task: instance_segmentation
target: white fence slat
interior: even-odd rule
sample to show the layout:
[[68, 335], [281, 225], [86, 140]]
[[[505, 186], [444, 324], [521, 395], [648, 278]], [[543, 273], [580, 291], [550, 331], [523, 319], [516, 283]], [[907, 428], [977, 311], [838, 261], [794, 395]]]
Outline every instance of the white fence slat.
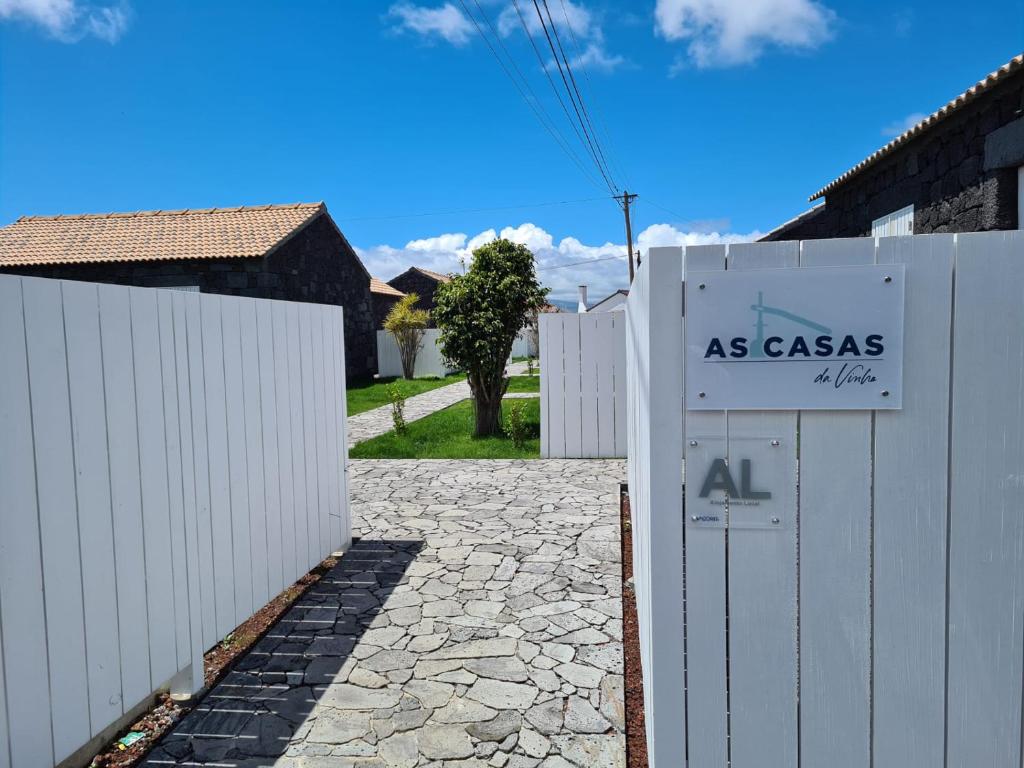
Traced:
[[[581, 456], [589, 458], [600, 456], [599, 428], [598, 387], [599, 343], [596, 322], [582, 322], [579, 327], [580, 351], [580, 416]], [[580, 316], [576, 315], [577, 323]]]
[[682, 478], [682, 445], [680, 425], [682, 420], [682, 367], [653, 376], [659, 363], [682, 350], [681, 292], [682, 260], [680, 248], [651, 249], [632, 286], [629, 302], [628, 354], [632, 376], [629, 388], [630, 486], [634, 571], [640, 630], [641, 655], [645, 672], [644, 693], [650, 768], [674, 768], [682, 764], [688, 733], [685, 692], [683, 599], [684, 595], [682, 500], [680, 490]]
[[1024, 596], [1024, 434], [1024, 343], [1020, 332], [1024, 325], [1024, 241], [1020, 232], [999, 232], [957, 237], [954, 328], [949, 587], [948, 766], [1019, 766], [1021, 733]]
[[309, 516], [307, 487], [311, 462], [306, 460], [306, 426], [302, 369], [302, 338], [300, 330], [300, 307], [296, 305], [287, 306], [289, 383], [291, 415], [292, 456], [295, 498], [294, 503], [295, 525], [296, 563], [297, 574], [301, 575], [309, 571]]
[[116, 580], [105, 398], [97, 286], [89, 283], [66, 282], [61, 284], [67, 345], [68, 379], [71, 405], [72, 433], [76, 470], [80, 544], [91, 723], [95, 726], [115, 720], [122, 712]]
[[276, 374], [277, 368], [273, 321], [273, 302], [260, 301], [256, 303], [259, 364], [261, 435], [263, 451], [263, 474], [265, 481], [266, 519], [266, 539], [269, 597], [274, 597], [295, 580], [284, 581], [281, 508], [279, 441], [277, 420], [278, 414], [277, 407]]
[[627, 423], [627, 371], [626, 348], [627, 318], [624, 312], [609, 313], [612, 317], [614, 326], [612, 342], [613, 388], [615, 400], [613, 409], [614, 419], [614, 441], [611, 456], [620, 457], [626, 456], [628, 428]]
[[[330, 546], [329, 470], [328, 466], [326, 429], [328, 425], [323, 418], [314, 419], [316, 446], [316, 464], [319, 536], [317, 547], [317, 553], [326, 551]], [[317, 414], [326, 414], [325, 371], [325, 360], [322, 313], [309, 311], [312, 359], [314, 409]]]
[[0, 625], [6, 628], [2, 633], [5, 681], [10, 700], [0, 734], [6, 735], [9, 726], [10, 743], [3, 745], [13, 767], [48, 768], [54, 762], [46, 645], [46, 621], [43, 604], [43, 569], [41, 557], [37, 494], [21, 281], [7, 276], [0, 276], [0, 358], [5, 362], [0, 368], [0, 482], [0, 508], [8, 512], [0, 515]]
[[167, 491], [169, 506], [169, 542], [171, 550], [171, 584], [173, 592], [173, 602], [168, 608], [173, 611], [177, 669], [182, 669], [188, 665], [192, 656], [189, 609], [187, 560], [185, 543], [184, 477], [180, 429], [174, 331], [173, 296], [171, 291], [154, 291], [151, 295], [157, 305], [160, 342], [159, 348], [161, 361], [160, 366], [166, 453]]
[[252, 597], [254, 610], [258, 610], [268, 602], [271, 596], [268, 573], [268, 542], [262, 417], [261, 412], [262, 404], [260, 366], [260, 342], [258, 336], [256, 301], [250, 298], [240, 298], [239, 304], [243, 381], [242, 389], [244, 414], [245, 453], [248, 507], [242, 511], [249, 519]]
[[565, 455], [569, 457], [583, 456], [582, 431], [580, 336], [580, 325], [579, 314], [566, 314], [562, 321], [563, 367], [564, 374], [563, 403], [565, 418]]
[[[3, 654], [3, 629], [2, 620], [0, 620], [0, 768], [11, 768], [11, 758], [10, 745], [11, 737], [8, 727], [4, 665]], [[2, 606], [0, 606], [0, 619], [2, 619]]]
[[296, 564], [295, 540], [296, 534], [292, 448], [292, 402], [289, 378], [289, 354], [287, 305], [274, 301], [271, 305], [273, 328], [274, 370], [274, 387], [276, 400], [280, 498], [281, 504], [281, 538], [283, 586], [294, 582], [299, 576]]
[[47, 627], [62, 627], [61, 633], [48, 631], [47, 647], [50, 670], [51, 711], [55, 725], [53, 734], [54, 758], [59, 761], [69, 756], [90, 734], [87, 667], [75, 480], [67, 365], [60, 282], [26, 278], [24, 282], [24, 304], [33, 433], [35, 438], [35, 455]]
[[[779, 530], [762, 530], [731, 526], [734, 516], [730, 508], [730, 527], [728, 534], [729, 614], [729, 688], [731, 765], [735, 768], [797, 765], [797, 573], [796, 467], [797, 412], [728, 412], [729, 463], [737, 467], [736, 450], [742, 450], [735, 441], [744, 438], [777, 438], [781, 445], [770, 450], [784, 452], [790, 476], [776, 479], [771, 502], [784, 510], [784, 526]], [[796, 241], [766, 244], [740, 244], [728, 246], [728, 268], [732, 270], [798, 267], [800, 246]]]
[[151, 689], [156, 688], [173, 677], [177, 670], [176, 642], [174, 632], [174, 597], [173, 582], [165, 576], [173, 572], [170, 542], [170, 514], [168, 492], [168, 465], [166, 445], [158, 311], [151, 288], [131, 288], [129, 292], [139, 441], [139, 473], [142, 496], [142, 510], [146, 571], [146, 587], [150, 650]]
[[946, 609], [947, 484], [950, 346], [954, 237], [950, 235], [918, 236], [880, 239], [877, 256], [878, 264], [906, 264], [904, 327], [904, 353], [902, 410], [875, 413], [874, 508], [874, 702], [873, 706], [874, 764], [923, 768], [944, 764], [944, 684]]
[[232, 529], [232, 506], [227, 413], [225, 345], [223, 310], [228, 308], [228, 303], [215, 296], [203, 294], [201, 298], [203, 359], [205, 390], [208, 456], [208, 479], [210, 491], [210, 520], [216, 619], [216, 638], [222, 638], [237, 626], [236, 615], [234, 548]]
[[146, 591], [146, 577], [139, 469], [138, 422], [136, 411], [135, 378], [132, 356], [131, 318], [129, 292], [119, 287], [101, 285], [98, 289], [100, 301], [100, 322], [106, 392], [106, 406], [117, 593], [123, 706], [126, 710], [143, 699], [151, 690]]
[[625, 317], [621, 311], [613, 313], [599, 313], [595, 315], [595, 325], [587, 332], [593, 348], [592, 353], [595, 357], [595, 373], [597, 381], [595, 396], [597, 413], [595, 420], [597, 427], [597, 451], [594, 455], [600, 457], [615, 457], [615, 413], [614, 364], [615, 350], [613, 346], [615, 335], [614, 323], [616, 314]]
[[[800, 576], [801, 758], [804, 764], [860, 768], [870, 762], [870, 711], [871, 615], [870, 611], [872, 416], [869, 412], [811, 411], [800, 414]], [[874, 264], [875, 241], [867, 237], [840, 240], [805, 241], [802, 245], [801, 265], [807, 267]]]
[[235, 612], [232, 629], [253, 613], [252, 549], [251, 545], [249, 488], [248, 484], [244, 389], [244, 374], [241, 347], [241, 298], [231, 297], [222, 300], [222, 325], [224, 338], [223, 357], [225, 387], [231, 532], [233, 545], [234, 593]]
[[567, 455], [565, 427], [566, 418], [564, 386], [556, 386], [555, 382], [564, 381], [566, 374], [564, 354], [564, 324], [542, 316], [541, 322], [546, 322], [548, 326], [547, 347], [548, 351], [541, 363], [541, 375], [543, 383], [546, 375], [549, 396], [547, 414], [548, 419], [549, 457], [554, 458], [563, 458]]
[[339, 433], [338, 411], [341, 406], [339, 401], [341, 384], [338, 379], [338, 372], [336, 363], [337, 349], [337, 340], [335, 322], [336, 312], [325, 312], [322, 317], [323, 326], [326, 405], [325, 411], [327, 428], [329, 513], [328, 519], [330, 535], [327, 551], [336, 551], [341, 545], [341, 514], [340, 476], [343, 470], [337, 437]]
[[[724, 529], [702, 527], [686, 518], [686, 527], [687, 707], [690, 766], [696, 768], [727, 765], [728, 756], [726, 633], [726, 538]], [[695, 412], [686, 413], [688, 441], [727, 437], [727, 424], [724, 412], [719, 411]], [[684, 272], [721, 270], [725, 268], [725, 246], [711, 245], [686, 248]], [[688, 508], [696, 507], [700, 478], [687, 478], [685, 493]], [[687, 443], [687, 457], [694, 450], [702, 450], [701, 445], [691, 446]]]
[[189, 300], [185, 297], [191, 293], [191, 300], [198, 306], [196, 292], [173, 291], [171, 297], [175, 375], [173, 385], [177, 393], [178, 415], [178, 429], [181, 443], [182, 481], [182, 525], [185, 549], [180, 565], [185, 570], [189, 663], [193, 664], [193, 688], [197, 690], [202, 686], [204, 678], [202, 656], [205, 649], [203, 641], [202, 596], [200, 581], [200, 559], [196, 478], [196, 464], [193, 431], [193, 400], [190, 388], [190, 367], [187, 319]]
[[300, 305], [299, 310], [299, 320], [302, 382], [301, 399], [303, 410], [303, 430], [305, 446], [306, 508], [308, 543], [307, 558], [302, 565], [302, 572], [308, 571], [316, 560], [321, 540], [320, 527], [320, 497], [318, 483], [318, 464], [316, 420], [314, 412], [316, 401], [313, 368], [312, 325], [309, 305]]
[[337, 399], [339, 405], [338, 414], [338, 430], [336, 438], [339, 453], [340, 489], [341, 537], [338, 545], [340, 549], [348, 549], [351, 545], [351, 519], [348, 466], [347, 413], [347, 387], [345, 361], [344, 326], [344, 308], [334, 317], [336, 354], [335, 363], [339, 388]]

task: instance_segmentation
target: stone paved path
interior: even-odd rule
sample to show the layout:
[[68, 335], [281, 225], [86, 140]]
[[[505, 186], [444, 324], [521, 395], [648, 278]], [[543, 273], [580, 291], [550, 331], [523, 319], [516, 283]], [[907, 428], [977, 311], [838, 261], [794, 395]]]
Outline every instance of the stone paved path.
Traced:
[[151, 754], [148, 765], [269, 766], [289, 768], [622, 768], [625, 764], [617, 489], [625, 469], [622, 461], [381, 461], [351, 461], [350, 470], [356, 535], [361, 537], [325, 580], [307, 594]]
[[[405, 415], [408, 422], [417, 420], [470, 397], [469, 387], [465, 380], [423, 393], [407, 399]], [[358, 443], [389, 431], [393, 428], [393, 424], [390, 405], [386, 405], [347, 418], [349, 448]], [[522, 375], [526, 373], [526, 363], [512, 363], [507, 368], [510, 375]]]

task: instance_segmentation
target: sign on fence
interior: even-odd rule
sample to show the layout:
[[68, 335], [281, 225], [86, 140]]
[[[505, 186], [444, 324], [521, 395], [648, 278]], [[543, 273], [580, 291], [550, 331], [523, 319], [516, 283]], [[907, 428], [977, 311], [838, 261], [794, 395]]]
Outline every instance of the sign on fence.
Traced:
[[686, 282], [687, 332], [686, 368], [687, 408], [692, 410], [748, 409], [899, 409], [902, 401], [904, 265], [872, 266], [810, 268], [796, 271], [764, 269], [688, 273]]

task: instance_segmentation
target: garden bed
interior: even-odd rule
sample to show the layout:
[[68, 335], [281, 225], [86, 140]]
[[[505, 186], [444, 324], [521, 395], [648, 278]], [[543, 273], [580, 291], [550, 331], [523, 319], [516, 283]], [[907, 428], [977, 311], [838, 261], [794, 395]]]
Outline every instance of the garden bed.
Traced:
[[522, 446], [517, 447], [507, 435], [479, 438], [473, 437], [474, 413], [472, 400], [464, 400], [421, 419], [409, 423], [406, 434], [399, 435], [392, 431], [357, 444], [350, 449], [349, 457], [355, 459], [539, 459], [540, 413], [539, 399], [505, 399], [503, 406], [503, 418], [507, 421], [512, 403], [520, 403], [524, 413], [524, 430], [526, 438]]
[[630, 507], [628, 494], [624, 485], [620, 495], [623, 592], [623, 632], [626, 729], [626, 768], [648, 768], [643, 695], [643, 686], [635, 593], [631, 580], [633, 575], [632, 554], [632, 536]]
[[443, 377], [426, 377], [409, 380], [395, 377], [381, 378], [351, 383], [347, 389], [347, 415], [350, 416], [386, 405], [390, 402], [386, 389], [389, 384], [395, 383], [405, 398], [410, 397], [464, 380], [465, 375], [460, 372]]

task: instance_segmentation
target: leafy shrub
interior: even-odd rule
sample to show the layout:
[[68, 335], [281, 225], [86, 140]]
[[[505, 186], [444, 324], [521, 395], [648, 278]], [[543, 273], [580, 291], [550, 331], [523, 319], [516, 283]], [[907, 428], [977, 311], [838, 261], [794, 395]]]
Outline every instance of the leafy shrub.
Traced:
[[391, 405], [392, 416], [395, 432], [400, 435], [406, 434], [408, 428], [404, 413], [406, 403], [406, 399], [400, 387], [393, 383], [386, 386], [386, 393]]
[[524, 447], [527, 439], [527, 430], [525, 410], [526, 405], [525, 401], [521, 399], [517, 399], [510, 404], [506, 421], [505, 428], [506, 435], [512, 440], [515, 447], [520, 448]]

